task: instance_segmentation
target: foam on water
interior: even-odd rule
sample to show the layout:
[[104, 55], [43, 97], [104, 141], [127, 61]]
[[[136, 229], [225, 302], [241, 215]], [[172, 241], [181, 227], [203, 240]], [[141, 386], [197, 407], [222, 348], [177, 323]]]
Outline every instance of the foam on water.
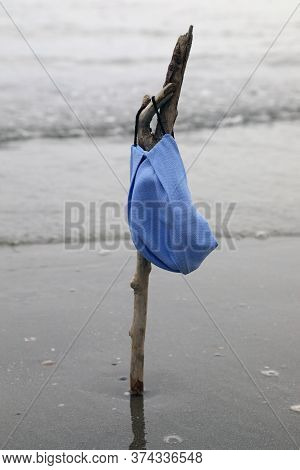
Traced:
[[[235, 2], [224, 0], [201, 2], [195, 0], [166, 2], [155, 0], [100, 2], [89, 0], [79, 3], [75, 0], [43, 2], [43, 6], [38, 8], [35, 0], [10, 0], [9, 11], [40, 58], [65, 97], [88, 129], [96, 137], [131, 134], [134, 115], [145, 92], [152, 93], [160, 89], [176, 38], [193, 22], [195, 34], [181, 101], [177, 130], [183, 131], [211, 128], [219, 121], [294, 7], [293, 0], [278, 0], [275, 5], [258, 0]], [[2, 67], [0, 79], [0, 142], [40, 137], [53, 138], [81, 137], [85, 132], [8, 18], [2, 13], [0, 20], [0, 54]], [[299, 24], [294, 20], [289, 24], [231, 110], [222, 125], [231, 126], [300, 119]]]

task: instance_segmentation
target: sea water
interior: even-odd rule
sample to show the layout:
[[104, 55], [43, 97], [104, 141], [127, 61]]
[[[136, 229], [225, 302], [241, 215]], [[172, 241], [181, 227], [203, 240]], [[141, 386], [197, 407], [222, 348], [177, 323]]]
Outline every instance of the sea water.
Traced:
[[[175, 133], [188, 168], [199, 155], [188, 174], [194, 199], [210, 203], [214, 214], [217, 202], [236, 205], [230, 226], [233, 236], [253, 236], [259, 232], [274, 235], [298, 235], [300, 231], [298, 212], [300, 167], [298, 159], [300, 103], [300, 13], [296, 12], [287, 25], [282, 27], [297, 4], [291, 0], [281, 0], [271, 3], [254, 0], [173, 1], [117, 0], [112, 1], [44, 0], [11, 0], [4, 3], [8, 13], [0, 7], [0, 54], [1, 64], [0, 87], [0, 208], [1, 214], [0, 243], [63, 241], [64, 201], [82, 201], [86, 207], [92, 201], [102, 202], [106, 200], [124, 202], [127, 195], [114, 174], [128, 188], [129, 147], [132, 140], [134, 118], [144, 93], [154, 94], [161, 88], [174, 45], [179, 34], [186, 32], [190, 24], [194, 24], [194, 40], [181, 95]], [[95, 138], [98, 148], [86, 137], [86, 130]], [[222, 118], [221, 129], [209, 138]], [[278, 34], [278, 38], [262, 61], [265, 54]], [[211, 225], [216, 226], [215, 216], [211, 216]], [[113, 173], [103, 158], [114, 168]]]

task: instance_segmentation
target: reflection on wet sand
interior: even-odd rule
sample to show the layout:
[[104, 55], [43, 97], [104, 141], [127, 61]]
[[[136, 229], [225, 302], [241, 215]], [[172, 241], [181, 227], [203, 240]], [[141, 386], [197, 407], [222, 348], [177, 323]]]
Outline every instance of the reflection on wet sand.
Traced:
[[132, 423], [133, 440], [129, 446], [129, 450], [137, 449], [141, 450], [146, 448], [146, 437], [144, 411], [144, 396], [133, 396], [133, 394], [130, 398], [131, 424]]

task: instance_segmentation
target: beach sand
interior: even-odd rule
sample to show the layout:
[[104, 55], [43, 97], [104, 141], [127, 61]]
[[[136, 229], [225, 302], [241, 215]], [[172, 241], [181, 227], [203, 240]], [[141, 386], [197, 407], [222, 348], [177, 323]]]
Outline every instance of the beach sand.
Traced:
[[[167, 449], [290, 449], [300, 445], [300, 414], [290, 410], [290, 406], [300, 403], [299, 336], [300, 331], [298, 274], [300, 257], [299, 238], [277, 237], [264, 240], [247, 239], [236, 242], [236, 250], [229, 250], [225, 243], [207, 259], [201, 268], [185, 278], [153, 267], [150, 280], [149, 304], [145, 358], [145, 399], [130, 399], [128, 377], [130, 353], [130, 340], [128, 333], [131, 322], [133, 300], [129, 285], [135, 266], [135, 252], [122, 248], [114, 252], [83, 249], [79, 251], [66, 250], [63, 244], [4, 247], [0, 248], [1, 318], [1, 408], [0, 441], [10, 449], [126, 449], [130, 448]], [[9, 441], [7, 437], [21, 419], [22, 421]], [[25, 410], [40, 391], [26, 416]], [[53, 375], [41, 392], [41, 387], [49, 375]]]

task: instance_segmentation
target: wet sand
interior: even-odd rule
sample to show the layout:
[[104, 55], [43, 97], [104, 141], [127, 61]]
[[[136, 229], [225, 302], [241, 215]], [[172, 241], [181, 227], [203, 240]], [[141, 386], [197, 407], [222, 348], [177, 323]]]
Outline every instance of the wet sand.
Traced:
[[[246, 239], [238, 242], [234, 252], [224, 246], [208, 258], [202, 268], [187, 277], [192, 290], [182, 277], [152, 268], [146, 347], [145, 382], [146, 390], [144, 399], [131, 399], [127, 393], [130, 344], [128, 334], [132, 313], [132, 296], [129, 285], [135, 262], [135, 254], [124, 249], [115, 252], [79, 251], [66, 251], [63, 245], [0, 247], [1, 321], [0, 358], [1, 402], [0, 441], [3, 445], [48, 376], [54, 374], [6, 446], [10, 449], [124, 449], [133, 448], [162, 449], [291, 449], [300, 444], [300, 413], [291, 411], [290, 406], [300, 404], [299, 279], [300, 239], [284, 237], [265, 240]], [[58, 362], [101, 299], [104, 299], [58, 368]], [[204, 309], [196, 298], [195, 292], [204, 305]], [[113, 283], [125, 262], [124, 267], [117, 280]], [[257, 385], [248, 377], [245, 367]]]

